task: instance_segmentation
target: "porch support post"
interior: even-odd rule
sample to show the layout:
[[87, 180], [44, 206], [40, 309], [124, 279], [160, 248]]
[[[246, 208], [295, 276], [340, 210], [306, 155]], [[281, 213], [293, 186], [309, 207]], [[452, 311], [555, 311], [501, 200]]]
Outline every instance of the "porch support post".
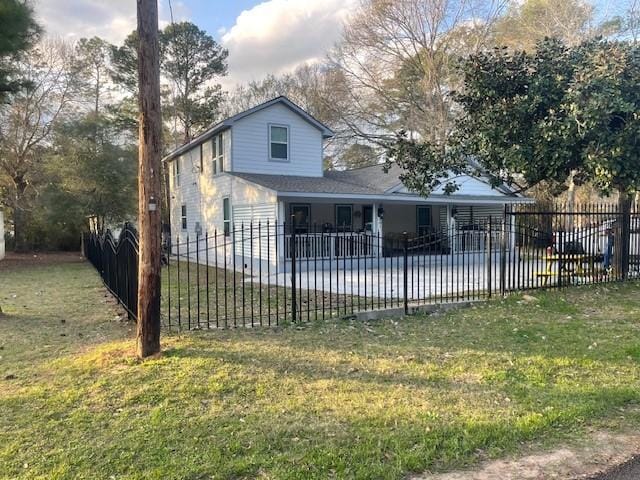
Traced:
[[383, 240], [383, 220], [378, 217], [378, 209], [381, 205], [375, 202], [372, 206], [373, 211], [372, 216], [373, 216], [372, 227], [372, 234], [378, 236], [379, 240], [377, 247], [378, 253], [377, 251], [378, 257], [382, 255], [384, 241]]
[[286, 266], [285, 259], [285, 236], [286, 232], [284, 227], [285, 223], [289, 223], [290, 219], [287, 219], [284, 200], [277, 200], [277, 218], [275, 228], [275, 233], [278, 251], [278, 258], [276, 258], [276, 262], [280, 265], [282, 271], [284, 271]]

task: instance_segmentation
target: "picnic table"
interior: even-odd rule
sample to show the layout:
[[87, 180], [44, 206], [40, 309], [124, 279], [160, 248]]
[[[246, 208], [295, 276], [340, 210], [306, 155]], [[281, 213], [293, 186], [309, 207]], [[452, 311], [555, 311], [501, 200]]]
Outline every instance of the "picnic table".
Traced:
[[601, 269], [598, 266], [601, 260], [600, 255], [584, 254], [548, 254], [544, 257], [545, 263], [545, 269], [536, 273], [537, 278], [543, 278], [543, 285], [546, 286], [550, 278], [555, 277], [566, 279], [570, 281], [574, 281], [578, 278], [589, 277], [601, 273]]

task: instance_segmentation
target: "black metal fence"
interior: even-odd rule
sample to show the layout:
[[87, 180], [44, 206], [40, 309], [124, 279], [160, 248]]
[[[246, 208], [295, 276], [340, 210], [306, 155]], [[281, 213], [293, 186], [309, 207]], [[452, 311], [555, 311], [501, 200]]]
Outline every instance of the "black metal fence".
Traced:
[[135, 228], [127, 222], [122, 229], [117, 238], [108, 230], [105, 235], [85, 234], [83, 238], [83, 252], [85, 256], [100, 274], [105, 285], [127, 312], [130, 319], [137, 319], [137, 311], [138, 267], [138, 237]]
[[[506, 208], [500, 217], [480, 218], [460, 226], [454, 218], [415, 237], [400, 233], [328, 231], [321, 226], [263, 222], [234, 225], [228, 231], [205, 233], [194, 238], [177, 236], [171, 241], [166, 240], [162, 284], [162, 322], [167, 329], [194, 329], [267, 326], [347, 316], [370, 310], [400, 309], [406, 312], [419, 305], [477, 300], [518, 291], [615, 281], [640, 277], [640, 216], [636, 207], [623, 212], [613, 205], [580, 205], [572, 212], [563, 212], [560, 208], [526, 205]], [[116, 243], [108, 233], [107, 238], [87, 237], [88, 257], [101, 273], [108, 287], [134, 317], [137, 250], [135, 231], [127, 226]]]

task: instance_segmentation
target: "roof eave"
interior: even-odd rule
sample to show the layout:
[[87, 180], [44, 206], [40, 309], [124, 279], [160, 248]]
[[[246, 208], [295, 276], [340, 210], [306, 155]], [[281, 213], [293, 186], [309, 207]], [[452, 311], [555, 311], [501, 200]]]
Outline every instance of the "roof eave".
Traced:
[[179, 147], [167, 155], [162, 159], [162, 162], [166, 162], [170, 161], [183, 154], [217, 134], [231, 127], [231, 125], [226, 121], [224, 121], [190, 141], [190, 142], [183, 145]]

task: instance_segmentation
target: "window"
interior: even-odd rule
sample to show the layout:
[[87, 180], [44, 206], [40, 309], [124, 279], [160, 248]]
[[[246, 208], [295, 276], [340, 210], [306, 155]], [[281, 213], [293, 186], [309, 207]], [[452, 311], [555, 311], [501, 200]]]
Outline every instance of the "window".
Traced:
[[289, 160], [288, 143], [288, 127], [284, 126], [280, 126], [270, 125], [269, 129], [270, 131], [270, 160], [285, 161]]
[[178, 158], [174, 160], [172, 165], [173, 169], [173, 181], [174, 187], [176, 186], [180, 186], [180, 162], [181, 158], [179, 156]]
[[291, 204], [290, 207], [290, 213], [291, 219], [295, 228], [295, 233], [308, 233], [309, 229], [310, 221], [310, 206], [305, 204]]
[[419, 236], [425, 235], [429, 233], [431, 228], [431, 207], [427, 206], [416, 206], [416, 231]]
[[181, 209], [181, 227], [183, 231], [187, 231], [187, 206], [182, 204]]
[[224, 172], [224, 149], [223, 134], [219, 134], [216, 138], [218, 143], [217, 149], [218, 157], [218, 172], [220, 173]]
[[337, 231], [342, 232], [347, 232], [352, 231], [353, 205], [336, 205], [335, 213], [336, 219], [336, 223]]
[[230, 236], [231, 228], [231, 215], [230, 202], [229, 198], [223, 198], [223, 230], [226, 237]]
[[210, 143], [211, 149], [211, 157], [212, 171], [213, 175], [217, 175], [217, 137], [213, 137], [213, 138]]
[[224, 172], [224, 151], [223, 134], [220, 134], [212, 138], [211, 143], [212, 167], [212, 171], [213, 175]]

